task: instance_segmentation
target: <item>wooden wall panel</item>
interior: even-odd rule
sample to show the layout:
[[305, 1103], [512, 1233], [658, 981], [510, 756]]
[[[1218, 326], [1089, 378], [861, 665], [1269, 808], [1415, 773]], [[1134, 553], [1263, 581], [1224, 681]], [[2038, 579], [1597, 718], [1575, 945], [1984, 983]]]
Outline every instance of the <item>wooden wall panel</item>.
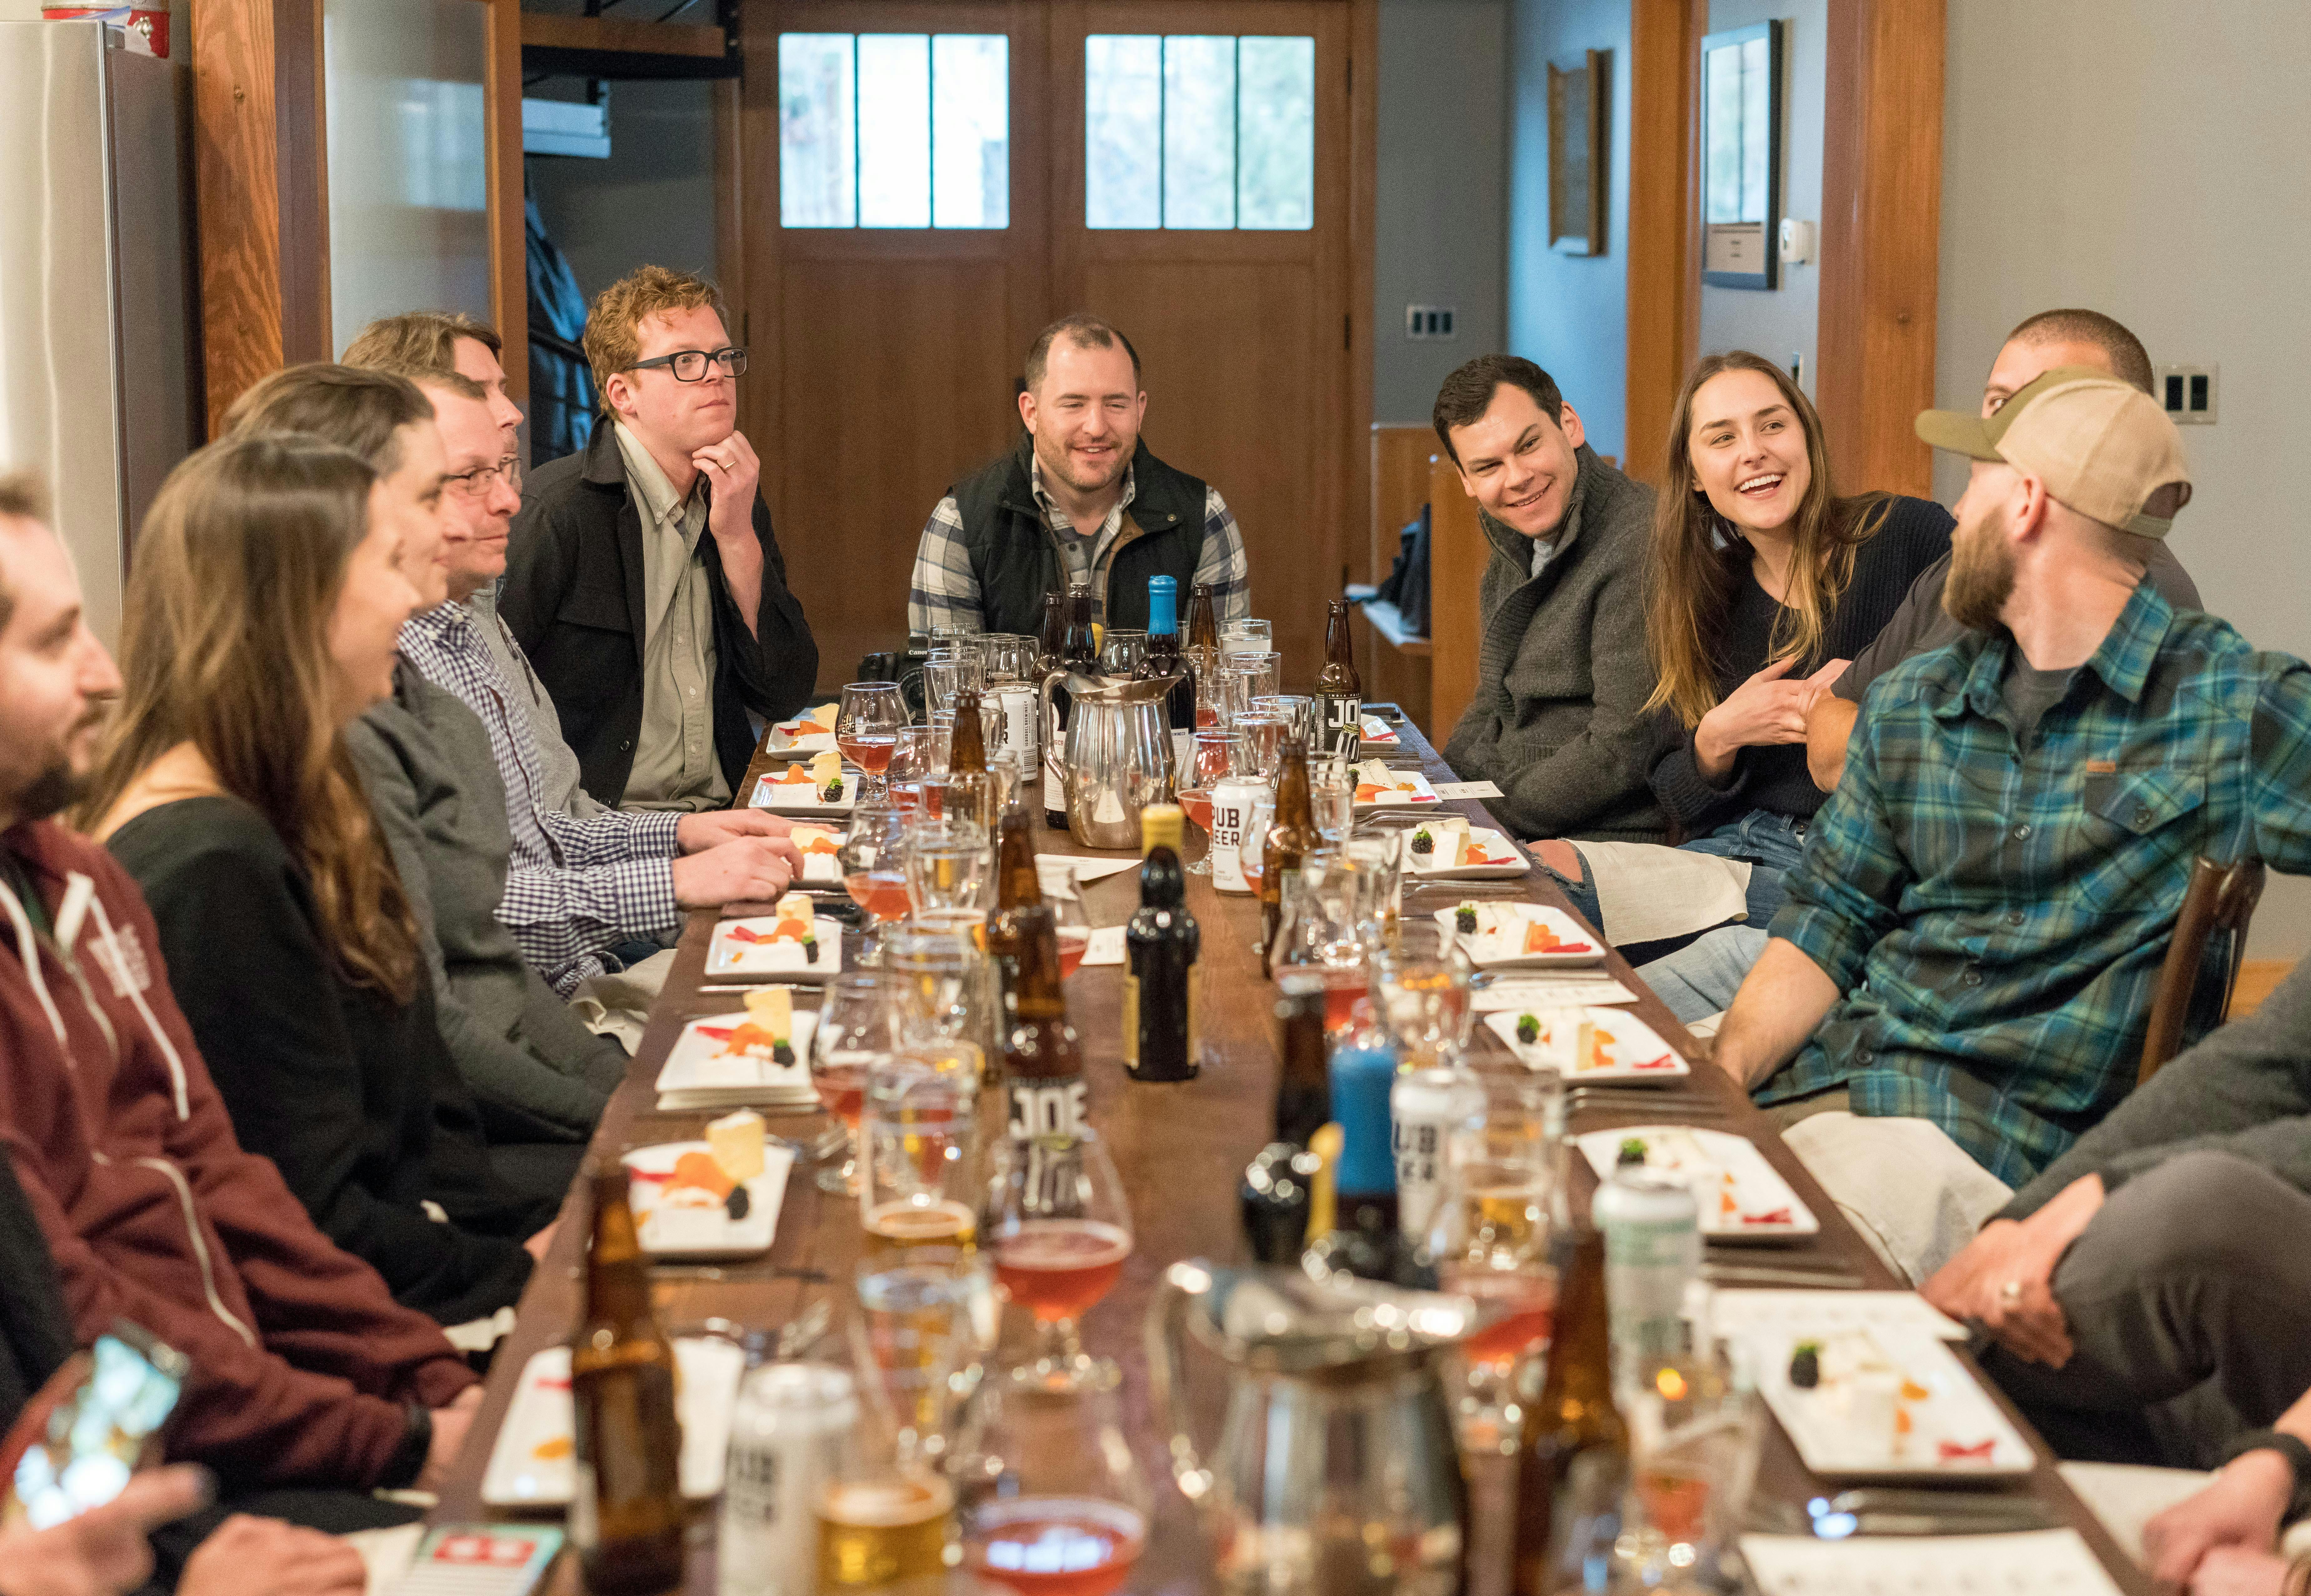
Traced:
[[1371, 428], [1370, 466], [1373, 510], [1370, 521], [1369, 580], [1375, 583], [1388, 576], [1399, 549], [1399, 535], [1429, 497], [1431, 459], [1440, 452], [1433, 429], [1426, 426], [1375, 425]]
[[1477, 503], [1466, 492], [1450, 458], [1440, 452], [1431, 467], [1431, 544], [1432, 736], [1437, 741], [1447, 738], [1474, 693], [1478, 678], [1480, 583], [1491, 551], [1479, 525]]
[[1626, 470], [1638, 479], [1659, 482], [1674, 400], [1698, 347], [1699, 282], [1696, 106], [1699, 39], [1707, 30], [1708, 0], [1631, 0], [1632, 94], [1626, 310]]
[[518, 402], [527, 402], [528, 377], [527, 258], [522, 119], [521, 15], [519, 0], [489, 0], [484, 88], [488, 140], [488, 212], [491, 245], [491, 319], [504, 344], [501, 359], [509, 395]]
[[1913, 431], [1915, 414], [1934, 402], [1945, 23], [1944, 0], [1834, 0], [1830, 7], [1823, 183], [1818, 394], [1834, 470], [1840, 482], [1923, 496], [1932, 493], [1932, 453]]

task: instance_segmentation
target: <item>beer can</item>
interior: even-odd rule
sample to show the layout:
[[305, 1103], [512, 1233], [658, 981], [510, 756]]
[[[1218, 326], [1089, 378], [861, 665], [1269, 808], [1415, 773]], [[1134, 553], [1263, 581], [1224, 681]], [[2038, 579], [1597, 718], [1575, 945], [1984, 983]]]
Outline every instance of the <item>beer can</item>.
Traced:
[[993, 690], [996, 700], [1002, 711], [1002, 728], [999, 752], [1016, 757], [1023, 772], [1034, 770], [1040, 747], [1038, 730], [1041, 717], [1038, 693], [1034, 687], [1025, 685], [1006, 685]]
[[751, 1371], [741, 1384], [733, 1414], [718, 1529], [719, 1596], [811, 1596], [815, 1592], [819, 1531], [816, 1512], [819, 1498], [840, 1468], [844, 1440], [860, 1419], [854, 1377], [840, 1366], [816, 1363], [773, 1363]]
[[1252, 798], [1265, 789], [1267, 784], [1249, 778], [1231, 777], [1216, 784], [1211, 790], [1212, 814], [1209, 828], [1209, 859], [1212, 868], [1211, 884], [1217, 892], [1247, 895], [1254, 889], [1243, 872], [1241, 852]]
[[1636, 1165], [1627, 1165], [1599, 1186], [1592, 1201], [1592, 1221], [1604, 1238], [1606, 1285], [1616, 1365], [1624, 1376], [1644, 1380], [1653, 1367], [1683, 1354], [1683, 1308], [1688, 1286], [1699, 1276], [1702, 1255], [1697, 1202], [1689, 1185]]
[[1447, 1173], [1448, 1154], [1455, 1130], [1483, 1124], [1487, 1103], [1482, 1086], [1471, 1071], [1461, 1068], [1432, 1068], [1399, 1074], [1391, 1086], [1390, 1103], [1391, 1147], [1395, 1157], [1400, 1229], [1408, 1235], [1425, 1238]]

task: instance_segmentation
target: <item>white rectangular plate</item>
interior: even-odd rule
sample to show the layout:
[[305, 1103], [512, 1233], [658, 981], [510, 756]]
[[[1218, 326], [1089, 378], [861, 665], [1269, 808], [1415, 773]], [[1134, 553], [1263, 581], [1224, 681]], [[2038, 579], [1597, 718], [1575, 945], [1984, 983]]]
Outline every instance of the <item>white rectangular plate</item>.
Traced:
[[[1762, 1394], [1809, 1469], [1828, 1478], [1970, 1479], [2028, 1475], [2036, 1463], [2031, 1448], [1944, 1342], [1932, 1334], [1886, 1328], [1836, 1331], [1793, 1315], [1757, 1330], [1746, 1339]], [[1847, 1383], [1834, 1373], [1839, 1347], [1871, 1347], [1901, 1382], [1896, 1402], [1897, 1422], [1866, 1430], [1849, 1414]], [[1795, 1347], [1808, 1339], [1824, 1343], [1824, 1378], [1815, 1389], [1801, 1389], [1791, 1383], [1790, 1366]]]
[[772, 1245], [787, 1181], [795, 1156], [791, 1149], [774, 1140], [765, 1147], [765, 1171], [745, 1183], [749, 1201], [745, 1218], [731, 1220], [726, 1206], [697, 1207], [665, 1201], [676, 1163], [687, 1153], [711, 1154], [705, 1141], [685, 1141], [636, 1148], [622, 1158], [631, 1173], [631, 1201], [643, 1249], [654, 1257], [698, 1260], [757, 1257]]
[[1400, 740], [1393, 728], [1385, 720], [1374, 715], [1366, 714], [1361, 718], [1360, 735], [1360, 746], [1366, 748], [1393, 748], [1400, 746]]
[[714, 929], [705, 965], [705, 974], [711, 979], [753, 979], [824, 981], [841, 974], [842, 964], [842, 922], [814, 915], [814, 931], [817, 943], [815, 961], [807, 961], [799, 941], [748, 942], [748, 936], [769, 936], [780, 921], [774, 915], [720, 920]]
[[[798, 719], [772, 723], [763, 742], [763, 749], [771, 757], [789, 760], [807, 758], [817, 753], [833, 750], [838, 746], [832, 727], [823, 731], [815, 729], [817, 722], [810, 722], [814, 729], [803, 731], [803, 720]], [[807, 707], [814, 711], [824, 711], [831, 717], [838, 712], [840, 706], [823, 704]]]
[[[1604, 946], [1571, 916], [1550, 906], [1512, 901], [1478, 900], [1475, 903], [1478, 929], [1475, 933], [1461, 933], [1460, 940], [1474, 964], [1483, 969], [1534, 969], [1598, 964], [1605, 958]], [[1546, 926], [1561, 946], [1547, 951], [1526, 952], [1527, 928], [1535, 924]], [[1435, 920], [1449, 930], [1455, 929], [1459, 905], [1435, 911]]]
[[846, 763], [843, 767], [843, 790], [842, 798], [829, 804], [819, 797], [819, 788], [808, 782], [782, 783], [769, 772], [759, 777], [748, 806], [782, 814], [810, 815], [847, 815], [853, 807], [862, 773]]
[[841, 827], [797, 822], [791, 827], [789, 838], [802, 856], [804, 865], [800, 883], [840, 887], [842, 878], [842, 868], [837, 851], [842, 844], [844, 831]]
[[1386, 785], [1372, 783], [1358, 776], [1357, 789], [1361, 795], [1367, 786], [1378, 786], [1379, 790], [1370, 796], [1360, 796], [1353, 801], [1353, 810], [1360, 814], [1389, 809], [1426, 809], [1437, 807], [1441, 801], [1426, 775], [1417, 771], [1392, 770], [1386, 772]]
[[1689, 1182], [1695, 1188], [1702, 1234], [1718, 1240], [1775, 1239], [1818, 1234], [1819, 1223], [1751, 1142], [1736, 1134], [1687, 1126], [1662, 1125], [1618, 1128], [1585, 1134], [1575, 1140], [1601, 1181], [1612, 1175], [1622, 1145], [1634, 1138], [1646, 1143], [1648, 1167]]
[[[1656, 1032], [1635, 1016], [1608, 1007], [1579, 1007], [1531, 1011], [1546, 1039], [1550, 1025], [1577, 1025], [1584, 1021], [1594, 1026], [1602, 1046], [1603, 1063], [1595, 1068], [1558, 1069], [1566, 1084], [1670, 1081], [1689, 1077], [1690, 1067]], [[1504, 1010], [1487, 1014], [1484, 1023], [1527, 1065], [1539, 1068], [1564, 1056], [1544, 1040], [1530, 1045], [1517, 1040], [1517, 1027], [1525, 1011]]]
[[693, 1107], [759, 1105], [811, 1109], [819, 1103], [808, 1071], [809, 1047], [816, 1018], [815, 1011], [796, 1009], [789, 1044], [795, 1061], [783, 1065], [748, 1053], [731, 1053], [729, 1033], [750, 1019], [745, 1012], [702, 1017], [687, 1024], [670, 1051], [655, 1085], [663, 1103], [669, 1095]]
[[[1402, 856], [1408, 876], [1441, 880], [1515, 879], [1529, 874], [1531, 863], [1513, 842], [1496, 830], [1476, 826], [1446, 827], [1440, 815], [1437, 827], [1411, 827]], [[1447, 862], [1445, 855], [1463, 852], [1469, 844], [1483, 850], [1483, 862], [1466, 863]], [[1436, 848], [1425, 856], [1413, 849], [1412, 840], [1423, 830], [1430, 831]]]
[[1915, 1596], [1952, 1592], [2029, 1592], [2031, 1596], [2119, 1596], [2119, 1589], [2077, 1531], [2067, 1529], [1984, 1536], [1865, 1537], [1827, 1541], [1808, 1537], [1744, 1535], [1739, 1539], [1743, 1559], [1760, 1596]]
[[[506, 1507], [568, 1506], [574, 1494], [573, 1429], [569, 1347], [557, 1346], [536, 1352], [522, 1370], [516, 1392], [494, 1443], [480, 1495], [487, 1504]], [[713, 1338], [684, 1338], [674, 1342], [677, 1365], [677, 1413], [684, 1431], [679, 1472], [684, 1496], [693, 1500], [710, 1500], [721, 1491], [731, 1414], [745, 1362], [744, 1348]]]

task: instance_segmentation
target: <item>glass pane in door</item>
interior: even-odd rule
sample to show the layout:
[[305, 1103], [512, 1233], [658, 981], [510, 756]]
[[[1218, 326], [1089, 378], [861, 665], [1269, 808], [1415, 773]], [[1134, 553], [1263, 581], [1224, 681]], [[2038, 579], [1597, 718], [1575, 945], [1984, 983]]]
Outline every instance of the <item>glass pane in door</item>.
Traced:
[[1172, 229], [1225, 229], [1235, 226], [1236, 151], [1236, 40], [1234, 37], [1179, 35], [1164, 39], [1163, 224]]
[[930, 88], [929, 39], [924, 34], [859, 34], [857, 42], [858, 73], [859, 224], [863, 227], [922, 228], [930, 225]]
[[1315, 54], [1313, 38], [1245, 36], [1239, 40], [1240, 151], [1237, 165], [1237, 226], [1245, 229], [1302, 230], [1313, 228], [1314, 165]]
[[787, 33], [779, 40], [781, 221], [787, 227], [850, 227], [856, 224], [852, 34]]
[[1008, 38], [1004, 34], [934, 36], [931, 42], [931, 132], [933, 226], [954, 228], [1004, 228], [1008, 226]]
[[1119, 228], [1155, 229], [1163, 226], [1161, 173], [1163, 155], [1163, 42], [1159, 36], [1092, 35], [1086, 39], [1086, 226], [1094, 229]]

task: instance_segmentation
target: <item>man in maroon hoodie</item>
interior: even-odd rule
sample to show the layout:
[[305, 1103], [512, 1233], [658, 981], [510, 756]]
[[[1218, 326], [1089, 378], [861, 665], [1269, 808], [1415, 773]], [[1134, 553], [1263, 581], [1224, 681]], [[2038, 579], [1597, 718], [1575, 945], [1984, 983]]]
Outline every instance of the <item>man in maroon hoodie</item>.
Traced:
[[208, 1464], [231, 1492], [272, 1486], [434, 1487], [456, 1455], [481, 1396], [475, 1378], [427, 1317], [397, 1305], [379, 1275], [321, 1235], [270, 1162], [243, 1151], [165, 979], [153, 924], [135, 883], [107, 852], [48, 818], [69, 801], [92, 762], [107, 700], [121, 689], [116, 668], [83, 618], [78, 582], [27, 478], [0, 476], [0, 1134], [55, 1258], [76, 1337], [85, 1346], [118, 1318], [137, 1323], [186, 1356], [191, 1369], [169, 1434], [171, 1458]]

